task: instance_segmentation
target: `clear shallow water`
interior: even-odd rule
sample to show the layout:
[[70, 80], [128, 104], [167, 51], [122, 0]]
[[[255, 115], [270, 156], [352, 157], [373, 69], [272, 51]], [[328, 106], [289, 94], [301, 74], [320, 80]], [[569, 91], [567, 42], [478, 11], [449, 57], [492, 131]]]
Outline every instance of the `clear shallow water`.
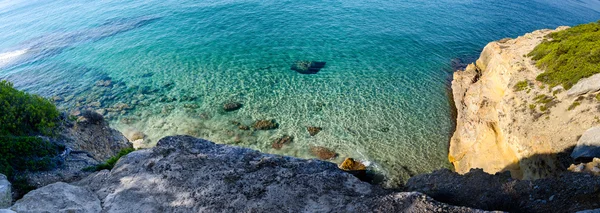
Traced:
[[[448, 80], [451, 75], [450, 60], [454, 58], [474, 59], [487, 42], [507, 37], [514, 37], [537, 29], [584, 23], [600, 19], [599, 1], [434, 1], [274, 1], [269, 0], [193, 1], [106, 1], [90, 3], [73, 3], [69, 1], [10, 1], [0, 3], [0, 79], [9, 79], [19, 88], [49, 97], [58, 96], [63, 98], [59, 105], [67, 109], [107, 109], [123, 102], [133, 109], [106, 113], [113, 127], [125, 132], [135, 128], [148, 135], [147, 145], [151, 145], [165, 135], [188, 134], [209, 139], [219, 143], [236, 144], [267, 152], [310, 158], [309, 146], [324, 146], [334, 150], [340, 155], [334, 162], [340, 162], [346, 156], [367, 161], [387, 177], [389, 185], [396, 185], [412, 175], [450, 166], [447, 162], [447, 144], [453, 127], [448, 92]], [[327, 62], [327, 67], [315, 75], [302, 75], [289, 69], [295, 60], [318, 60]], [[241, 131], [230, 122], [237, 121], [249, 125], [256, 119], [274, 119], [280, 124], [280, 129], [269, 131]], [[295, 136], [295, 141], [278, 151], [271, 148], [273, 140], [285, 134]], [[224, 113], [221, 108], [227, 101], [239, 101], [245, 105], [239, 111]], [[324, 130], [314, 137], [308, 136], [305, 126], [321, 126]], [[112, 86], [108, 88], [95, 86], [96, 81], [112, 79]]]

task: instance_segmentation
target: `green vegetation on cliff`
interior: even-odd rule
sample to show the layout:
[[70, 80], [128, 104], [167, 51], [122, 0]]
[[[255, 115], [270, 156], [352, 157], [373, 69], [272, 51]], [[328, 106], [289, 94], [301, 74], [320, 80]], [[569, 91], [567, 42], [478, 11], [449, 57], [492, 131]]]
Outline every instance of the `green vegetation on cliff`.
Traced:
[[63, 148], [51, 142], [45, 141], [38, 137], [20, 136], [21, 137], [9, 136], [0, 136], [0, 173], [4, 174], [11, 178], [18, 172], [27, 170], [32, 171], [48, 170], [56, 167], [59, 161], [56, 156], [61, 152]]
[[38, 133], [49, 134], [56, 125], [59, 115], [60, 115], [55, 105], [48, 100], [37, 95], [33, 95], [13, 88], [13, 84], [4, 80], [0, 82], [0, 135], [9, 135], [18, 136], [34, 134]]
[[101, 164], [95, 166], [89, 167], [82, 169], [85, 171], [98, 171], [106, 169], [111, 170], [115, 165], [120, 158], [136, 150], [133, 148], [127, 148], [120, 150], [120, 151], [117, 155], [110, 158], [105, 162]]
[[5, 174], [13, 184], [13, 190], [19, 193], [24, 193], [33, 189], [19, 172], [28, 171], [32, 171], [49, 170], [55, 168], [60, 162], [58, 155], [65, 147], [60, 146], [36, 136], [37, 135], [51, 135], [59, 120], [59, 113], [54, 104], [38, 95], [34, 95], [15, 89], [11, 83], [4, 80], [0, 82], [0, 173]]
[[550, 38], [540, 44], [529, 54], [536, 62], [538, 68], [545, 70], [545, 72], [536, 77], [537, 80], [548, 84], [552, 86], [563, 85], [564, 89], [569, 89], [581, 79], [588, 77], [600, 72], [600, 21], [592, 23], [579, 25], [563, 31], [552, 33], [548, 36]]

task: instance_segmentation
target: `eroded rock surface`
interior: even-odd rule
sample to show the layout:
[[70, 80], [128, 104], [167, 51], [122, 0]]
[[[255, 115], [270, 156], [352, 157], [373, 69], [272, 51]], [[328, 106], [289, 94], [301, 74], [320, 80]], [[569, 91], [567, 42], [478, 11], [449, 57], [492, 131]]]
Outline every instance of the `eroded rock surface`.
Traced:
[[283, 212], [466, 212], [479, 212], [479, 210], [452, 206], [437, 202], [418, 192], [394, 192], [360, 181], [353, 176], [336, 168], [336, 164], [315, 160], [309, 160], [266, 154], [249, 149], [217, 144], [188, 136], [174, 136], [161, 139], [155, 148], [136, 151], [122, 158], [112, 171], [105, 170], [92, 175], [75, 184], [93, 191], [102, 202], [102, 212]]
[[84, 213], [96, 213], [101, 211], [101, 206], [100, 201], [96, 195], [87, 189], [61, 182], [51, 184], [30, 192], [12, 206], [11, 210], [21, 213], [63, 212]]
[[6, 208], [10, 206], [12, 202], [11, 185], [12, 184], [8, 181], [6, 176], [2, 174], [0, 174], [0, 209], [2, 208]]
[[559, 89], [551, 89], [535, 79], [543, 71], [537, 68], [534, 61], [526, 55], [545, 39], [547, 34], [567, 28], [561, 26], [555, 30], [539, 30], [514, 39], [504, 39], [500, 42], [491, 42], [484, 49], [476, 63], [470, 65], [463, 71], [455, 72], [452, 87], [453, 96], [457, 111], [457, 123], [456, 130], [450, 142], [449, 159], [454, 165], [456, 172], [466, 173], [473, 168], [481, 168], [486, 172], [493, 174], [502, 171], [510, 171], [514, 178], [532, 179], [553, 176], [564, 170], [554, 154], [567, 151], [577, 144], [578, 137], [591, 127], [598, 125], [600, 113], [599, 102], [594, 98], [596, 94], [588, 94], [584, 96], [571, 96]]
[[429, 174], [418, 175], [409, 179], [406, 185], [408, 190], [422, 192], [439, 201], [455, 205], [467, 206], [487, 210], [500, 210], [512, 212], [572, 212], [589, 209], [595, 209], [600, 207], [600, 177], [581, 173], [565, 172], [556, 177], [534, 180], [523, 180], [513, 179], [508, 172], [491, 175], [479, 170], [472, 170], [464, 175], [460, 175], [444, 168]]
[[66, 146], [78, 151], [85, 151], [92, 155], [96, 160], [103, 161], [117, 154], [121, 150], [127, 148], [132, 148], [133, 146], [125, 136], [120, 132], [109, 127], [108, 123], [98, 113], [92, 112], [82, 113], [84, 116], [79, 117], [78, 121], [70, 127], [66, 127], [62, 133], [65, 139], [65, 144]]

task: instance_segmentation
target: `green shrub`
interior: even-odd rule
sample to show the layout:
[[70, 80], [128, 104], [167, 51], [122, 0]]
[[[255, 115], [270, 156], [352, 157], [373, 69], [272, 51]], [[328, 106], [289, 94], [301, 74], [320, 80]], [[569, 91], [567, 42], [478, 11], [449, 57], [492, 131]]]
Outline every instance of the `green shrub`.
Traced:
[[545, 72], [537, 76], [537, 80], [548, 84], [552, 87], [562, 84], [565, 89], [569, 89], [582, 78], [585, 78], [600, 72], [600, 37], [600, 20], [598, 22], [580, 25], [573, 27], [569, 29], [549, 34], [549, 40], [545, 40], [535, 48], [532, 52], [528, 54], [532, 59], [537, 61], [536, 66], [541, 69], [545, 69]]
[[0, 82], [0, 135], [12, 135], [16, 136], [39, 133], [45, 134], [49, 134], [56, 125], [59, 115], [59, 113], [54, 104], [48, 100], [36, 95], [29, 94], [25, 92], [14, 89], [11, 83], [4, 80]]
[[122, 149], [117, 155], [110, 158], [105, 162], [96, 166], [88, 167], [84, 168], [83, 171], [98, 171], [106, 169], [111, 170], [115, 165], [118, 160], [122, 157], [136, 150], [133, 148], [125, 148], [127, 149]]
[[0, 173], [7, 175], [10, 180], [17, 171], [33, 171], [48, 170], [56, 167], [59, 161], [56, 157], [65, 147], [58, 146], [51, 142], [45, 141], [38, 137], [20, 136], [0, 136]]
[[551, 102], [554, 98], [552, 96], [542, 95], [544, 94], [540, 95], [539, 95], [534, 98], [534, 100], [537, 102], [535, 103], [547, 104]]
[[598, 93], [597, 95], [596, 93], [595, 99], [598, 101], [600, 101], [600, 93]]
[[568, 111], [570, 111], [574, 109], [581, 104], [580, 102], [576, 101], [574, 102], [568, 107]]
[[529, 82], [526, 80], [522, 81], [520, 81], [515, 84], [514, 89], [514, 90], [518, 92], [518, 91], [522, 91], [528, 88], [529, 86]]

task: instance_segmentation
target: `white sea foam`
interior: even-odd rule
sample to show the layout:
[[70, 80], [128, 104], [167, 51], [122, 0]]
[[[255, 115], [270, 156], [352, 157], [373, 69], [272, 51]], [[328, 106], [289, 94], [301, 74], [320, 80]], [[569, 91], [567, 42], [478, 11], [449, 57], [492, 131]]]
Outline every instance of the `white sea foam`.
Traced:
[[28, 49], [19, 49], [21, 50], [9, 51], [11, 52], [0, 53], [0, 68], [7, 66], [16, 61], [24, 55], [30, 50]]

